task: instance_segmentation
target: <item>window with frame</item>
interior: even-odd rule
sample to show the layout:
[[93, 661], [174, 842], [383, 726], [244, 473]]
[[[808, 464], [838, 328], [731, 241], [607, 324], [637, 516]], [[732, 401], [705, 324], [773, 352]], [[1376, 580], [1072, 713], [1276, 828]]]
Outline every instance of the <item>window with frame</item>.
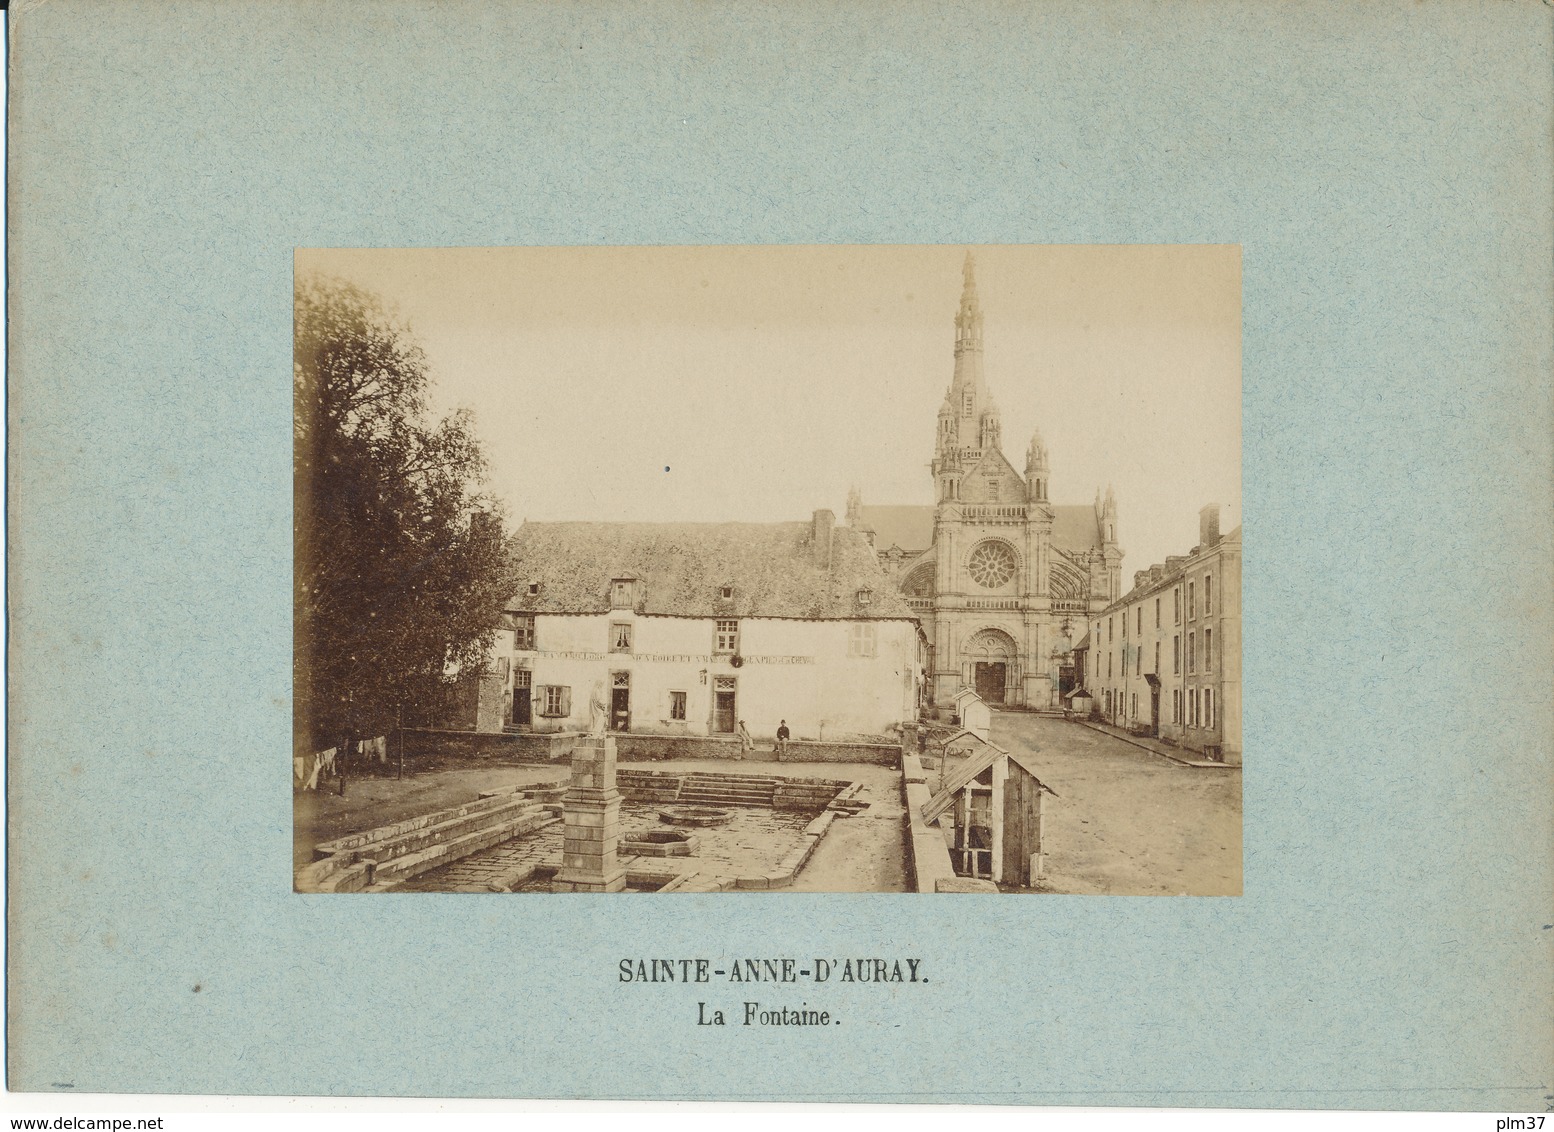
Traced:
[[1107, 678], [1110, 679], [1113, 673], [1113, 659], [1112, 654], [1108, 653], [1107, 658]]
[[1136, 634], [1142, 634], [1142, 620], [1143, 606], [1136, 607]]
[[610, 652], [632, 652], [632, 625], [628, 622], [612, 622], [610, 628]]
[[850, 627], [849, 644], [849, 658], [871, 658], [875, 656], [877, 644], [875, 623], [870, 622], [853, 622]]
[[1203, 604], [1205, 616], [1211, 615], [1212, 609], [1212, 575], [1205, 575], [1204, 579], [1203, 596]]
[[1210, 729], [1214, 728], [1214, 705], [1212, 689], [1205, 688], [1202, 693], [1202, 699], [1203, 727]]
[[671, 690], [669, 694], [669, 719], [673, 721], [684, 721], [687, 717], [687, 695], [685, 691]]
[[1192, 580], [1187, 583], [1187, 615], [1189, 620], [1193, 620], [1196, 616], [1195, 584]]
[[1154, 625], [1157, 629], [1161, 627], [1161, 598], [1156, 597], [1154, 607]]
[[1154, 663], [1153, 670], [1157, 676], [1160, 672], [1160, 642], [1156, 641], [1154, 647]]
[[570, 715], [570, 687], [566, 686], [549, 685], [538, 688], [539, 714], [546, 717], [565, 717]]
[[611, 606], [618, 609], [631, 608], [634, 604], [634, 583], [629, 579], [614, 579], [611, 584]]
[[990, 502], [999, 502], [1000, 481], [994, 480], [989, 480], [987, 484], [987, 500]]
[[1207, 628], [1204, 632], [1203, 644], [1204, 642], [1203, 671], [1207, 673], [1212, 671], [1212, 630]]
[[1172, 709], [1172, 723], [1181, 723], [1181, 693], [1180, 689], [1173, 690]]
[[737, 653], [739, 643], [738, 620], [725, 619], [715, 621], [715, 638], [714, 653], [729, 654]]
[[1107, 624], [1107, 639], [1110, 641], [1115, 639], [1115, 618], [1109, 617]]
[[968, 390], [964, 393], [963, 412], [964, 416], [971, 417], [974, 412], [974, 391]]
[[513, 630], [515, 651], [535, 651], [535, 617], [531, 615], [515, 615]]
[[1173, 589], [1174, 624], [1181, 624], [1181, 589], [1179, 586]]
[[1126, 679], [1129, 669], [1129, 654], [1130, 650], [1125, 642], [1122, 652], [1121, 674]]
[[1196, 633], [1189, 632], [1187, 642], [1187, 670], [1190, 674], [1196, 672]]
[[1181, 671], [1181, 640], [1180, 635], [1173, 635], [1173, 674], [1179, 675]]

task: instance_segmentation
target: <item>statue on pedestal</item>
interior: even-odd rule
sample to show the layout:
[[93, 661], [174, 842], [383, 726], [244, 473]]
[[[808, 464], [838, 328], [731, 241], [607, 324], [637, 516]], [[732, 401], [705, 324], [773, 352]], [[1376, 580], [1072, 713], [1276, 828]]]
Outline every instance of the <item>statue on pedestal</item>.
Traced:
[[606, 698], [604, 681], [600, 679], [594, 686], [589, 703], [589, 725], [588, 734], [593, 735], [603, 735], [606, 729], [608, 703]]

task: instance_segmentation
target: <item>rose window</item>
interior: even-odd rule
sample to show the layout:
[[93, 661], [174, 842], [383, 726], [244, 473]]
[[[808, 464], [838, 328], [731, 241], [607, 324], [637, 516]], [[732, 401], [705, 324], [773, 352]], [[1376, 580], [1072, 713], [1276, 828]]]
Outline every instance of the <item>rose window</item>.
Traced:
[[984, 588], [993, 589], [1004, 585], [1013, 577], [1016, 566], [1013, 552], [1006, 546], [1000, 543], [984, 543], [974, 550], [969, 560], [968, 569], [973, 579]]

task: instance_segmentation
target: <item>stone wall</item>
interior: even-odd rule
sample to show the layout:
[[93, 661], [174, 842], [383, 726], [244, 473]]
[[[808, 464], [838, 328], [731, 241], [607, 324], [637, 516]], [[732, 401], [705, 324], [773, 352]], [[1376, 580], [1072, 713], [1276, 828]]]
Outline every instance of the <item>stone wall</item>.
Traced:
[[957, 880], [943, 830], [937, 825], [931, 825], [923, 821], [920, 812], [931, 796], [923, 769], [916, 754], [908, 752], [903, 757], [903, 781], [908, 827], [908, 866], [915, 889], [918, 893], [933, 893], [941, 890], [940, 885], [945, 885], [944, 891], [954, 891], [953, 882]]
[[577, 735], [547, 735], [406, 728], [403, 734], [407, 761], [434, 758], [480, 759], [510, 763], [551, 763], [567, 759]]
[[[408, 728], [404, 730], [406, 759], [436, 757], [486, 759], [502, 762], [549, 763], [566, 759], [579, 736], [571, 733], [552, 734], [461, 731]], [[657, 761], [675, 759], [741, 761], [742, 748], [738, 740], [719, 736], [657, 735], [621, 732], [613, 733], [619, 761]], [[865, 763], [895, 768], [900, 765], [901, 746], [884, 740], [874, 743], [791, 741], [787, 755], [779, 760], [770, 743], [758, 743], [750, 753], [753, 761]]]
[[[779, 760], [783, 762], [821, 762], [866, 763], [893, 768], [901, 766], [902, 746], [898, 743], [885, 741], [865, 743], [812, 741], [790, 741], [787, 755]], [[768, 757], [759, 747], [756, 752], [757, 757]]]
[[773, 808], [777, 810], [794, 810], [804, 812], [817, 812], [825, 809], [849, 783], [841, 781], [806, 779], [780, 779], [774, 791], [773, 798]]
[[[722, 737], [682, 735], [667, 736], [630, 733], [616, 733], [618, 756], [623, 760], [712, 759], [738, 761], [744, 758], [739, 740]], [[895, 768], [899, 765], [901, 747], [893, 742], [861, 743], [806, 741], [791, 741], [786, 756], [779, 759], [769, 742], [757, 742], [749, 756], [754, 761], [865, 763]]]
[[624, 732], [615, 734], [619, 759], [638, 761], [680, 759], [740, 759], [742, 745], [735, 739], [718, 737], [683, 735], [654, 735]]

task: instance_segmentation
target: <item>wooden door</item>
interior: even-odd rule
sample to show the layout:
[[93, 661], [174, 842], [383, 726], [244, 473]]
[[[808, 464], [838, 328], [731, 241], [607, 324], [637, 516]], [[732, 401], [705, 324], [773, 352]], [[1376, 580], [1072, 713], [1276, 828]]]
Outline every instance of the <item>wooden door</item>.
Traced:
[[611, 710], [609, 726], [611, 730], [623, 732], [629, 730], [630, 716], [630, 697], [629, 676], [623, 673], [615, 675], [612, 682], [611, 699]]
[[1021, 863], [1024, 842], [1023, 831], [1024, 800], [1023, 793], [1023, 777], [1012, 768], [1005, 780], [1003, 788], [1003, 804], [1002, 859], [999, 879], [1004, 883], [1024, 887], [1028, 885], [1029, 868]]
[[532, 672], [526, 669], [520, 669], [514, 672], [513, 717], [514, 724], [521, 727], [530, 725], [532, 721], [532, 705], [531, 694]]
[[731, 691], [720, 691], [715, 692], [714, 729], [715, 733], [732, 734], [735, 729], [735, 693]]
[[1012, 765], [1004, 784], [1004, 821], [1002, 847], [1003, 853], [1001, 881], [1022, 887], [1031, 887], [1036, 879], [1032, 874], [1032, 856], [1041, 852], [1041, 807], [1040, 788], [1036, 780]]
[[976, 693], [988, 704], [1000, 704], [1004, 702], [1005, 696], [1006, 662], [977, 662], [974, 671], [974, 684]]

